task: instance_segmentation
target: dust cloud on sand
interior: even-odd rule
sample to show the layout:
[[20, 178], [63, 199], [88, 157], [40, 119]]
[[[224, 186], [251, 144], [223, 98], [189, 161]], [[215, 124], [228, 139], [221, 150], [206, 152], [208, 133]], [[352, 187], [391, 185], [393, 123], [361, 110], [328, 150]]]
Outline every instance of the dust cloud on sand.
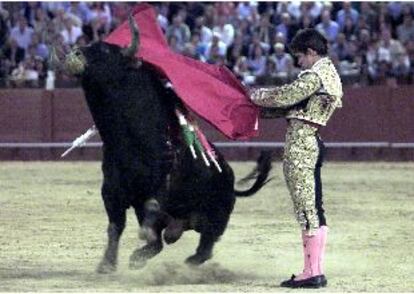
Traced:
[[216, 262], [205, 264], [198, 267], [185, 265], [187, 264], [172, 262], [167, 262], [160, 264], [155, 268], [145, 272], [144, 279], [144, 283], [148, 285], [155, 285], [159, 286], [163, 285], [208, 284], [222, 284], [231, 283], [248, 279], [255, 279], [253, 274], [242, 271], [233, 272], [223, 267], [223, 266]]

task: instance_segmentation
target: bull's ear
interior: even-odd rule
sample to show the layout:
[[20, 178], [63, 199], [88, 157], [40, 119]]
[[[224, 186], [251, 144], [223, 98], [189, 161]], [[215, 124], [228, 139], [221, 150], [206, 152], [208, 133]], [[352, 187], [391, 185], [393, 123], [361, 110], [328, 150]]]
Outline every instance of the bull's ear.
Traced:
[[128, 18], [130, 30], [131, 30], [131, 44], [126, 48], [122, 49], [122, 53], [124, 56], [133, 57], [139, 49], [140, 41], [139, 31], [138, 26], [131, 14], [130, 14]]

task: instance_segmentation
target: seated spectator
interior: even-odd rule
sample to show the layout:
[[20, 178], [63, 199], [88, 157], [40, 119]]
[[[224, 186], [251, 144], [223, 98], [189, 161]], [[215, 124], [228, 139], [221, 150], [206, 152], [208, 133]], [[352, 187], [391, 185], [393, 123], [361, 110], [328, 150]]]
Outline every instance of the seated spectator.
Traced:
[[414, 40], [414, 25], [413, 18], [411, 14], [405, 14], [403, 18], [403, 23], [397, 27], [397, 33], [398, 39], [401, 43], [405, 43], [410, 40]]
[[301, 19], [299, 23], [299, 29], [303, 29], [312, 28], [314, 27], [314, 23], [312, 19], [309, 15], [305, 14]]
[[10, 86], [15, 87], [20, 87], [24, 86], [25, 80], [25, 70], [24, 63], [25, 62], [21, 61], [16, 68], [13, 69], [9, 78], [9, 80]]
[[25, 50], [29, 47], [33, 33], [34, 32], [32, 28], [27, 25], [27, 21], [25, 17], [24, 16], [20, 16], [18, 20], [18, 22], [17, 26], [16, 26], [11, 29], [10, 36], [13, 39], [17, 42], [17, 45]]
[[390, 57], [389, 61], [394, 60], [397, 56], [403, 49], [403, 47], [400, 41], [392, 38], [391, 36], [391, 32], [386, 29], [381, 32], [381, 39], [379, 45], [380, 46], [380, 50], [385, 50], [389, 51]]
[[25, 67], [24, 74], [25, 86], [33, 87], [37, 87], [39, 84], [39, 74], [36, 69], [35, 66], [35, 59], [33, 58], [28, 58], [25, 60], [24, 69]]
[[274, 54], [270, 57], [272, 57], [276, 64], [277, 72], [282, 75], [287, 76], [287, 74], [290, 68], [290, 64], [292, 64], [292, 58], [290, 54], [286, 53], [284, 44], [280, 43], [276, 43], [274, 46]]
[[206, 60], [215, 60], [215, 59], [212, 55], [213, 50], [215, 54], [219, 56], [225, 57], [227, 49], [227, 48], [226, 44], [222, 41], [221, 42], [221, 37], [219, 33], [218, 32], [214, 32], [213, 34], [212, 41], [208, 44], [206, 49], [205, 56]]
[[341, 76], [359, 76], [361, 68], [360, 63], [361, 60], [359, 56], [358, 56], [355, 61], [353, 60], [344, 60], [340, 62], [339, 67], [339, 72]]
[[338, 57], [340, 61], [346, 60], [350, 60], [351, 58], [351, 54], [349, 45], [346, 39], [345, 34], [341, 33], [339, 33], [336, 42], [331, 46], [331, 50], [335, 52], [335, 53]]
[[38, 74], [39, 86], [43, 86], [45, 83], [45, 82], [47, 75], [47, 70], [46, 61], [37, 56], [34, 60], [35, 63], [34, 68], [37, 72]]
[[404, 48], [403, 50], [396, 55], [396, 60], [395, 58], [392, 62], [392, 67], [391, 71], [394, 77], [398, 80], [407, 80], [410, 74], [410, 60]]
[[323, 3], [320, 1], [313, 1], [311, 2], [301, 2], [301, 7], [300, 7], [302, 14], [303, 15], [307, 14], [308, 15], [312, 18], [312, 21], [315, 21], [320, 17], [324, 7]]
[[291, 19], [291, 16], [287, 13], [283, 13], [281, 18], [281, 22], [280, 24], [276, 26], [276, 31], [281, 33], [286, 37], [286, 41], [289, 42], [291, 42], [290, 41], [296, 33], [298, 29]]
[[[86, 2], [70, 2], [69, 1], [70, 5], [66, 11], [68, 15], [71, 15], [77, 18], [78, 18], [80, 23], [76, 24], [80, 27], [84, 24], [86, 24], [90, 22], [92, 18], [92, 14], [91, 10]], [[116, 5], [117, 7], [118, 3], [114, 3], [114, 7]]]
[[183, 55], [190, 57], [197, 60], [205, 61], [203, 53], [204, 54], [206, 47], [200, 42], [200, 38], [198, 33], [196, 33], [191, 36], [191, 41], [185, 44], [185, 45], [182, 52]]
[[108, 34], [111, 28], [112, 18], [111, 10], [110, 9], [109, 4], [107, 4], [103, 2], [93, 2], [93, 3], [90, 9], [90, 21], [95, 23], [98, 27], [97, 28], [98, 31], [102, 31], [105, 33], [103, 34]]
[[289, 1], [287, 5], [287, 12], [294, 18], [296, 23], [297, 23], [301, 21], [302, 17], [300, 9], [300, 1]]
[[17, 67], [19, 63], [23, 61], [25, 58], [25, 49], [19, 46], [16, 40], [12, 38], [9, 38], [7, 42], [3, 48], [3, 52], [4, 56], [6, 59], [10, 60], [10, 64], [11, 68], [13, 68]]
[[[245, 44], [249, 44], [253, 38], [254, 33], [254, 29], [253, 28], [250, 24], [248, 20], [244, 19], [241, 19], [236, 25], [237, 29], [238, 27], [238, 31], [243, 37], [243, 43]], [[260, 36], [256, 34], [259, 40], [260, 42]]]
[[393, 27], [397, 26], [397, 25], [401, 24], [402, 20], [401, 20], [403, 4], [397, 1], [391, 1], [393, 2], [386, 3], [387, 9], [387, 15]]
[[[379, 46], [379, 42], [373, 41], [369, 46], [366, 54], [367, 72], [369, 80], [372, 81], [376, 79], [378, 75], [379, 68], [378, 66], [380, 61], [379, 58], [379, 51], [378, 53]], [[386, 63], [386, 59], [382, 59], [385, 61]]]
[[237, 7], [237, 14], [240, 19], [245, 19], [249, 20], [251, 19], [253, 14], [256, 9], [256, 6], [251, 5], [251, 3], [249, 2], [240, 2]]
[[270, 44], [260, 41], [260, 37], [258, 33], [254, 33], [252, 37], [251, 41], [248, 47], [248, 55], [252, 55], [256, 46], [258, 45], [263, 48], [262, 49], [266, 56], [269, 53], [270, 49]]
[[247, 56], [248, 54], [248, 46], [243, 43], [243, 36], [238, 32], [237, 31], [234, 41], [232, 45], [227, 48], [226, 55], [227, 63], [229, 67], [229, 68], [233, 68], [239, 56]]
[[259, 25], [255, 27], [254, 32], [259, 35], [259, 37], [260, 41], [268, 44], [271, 43], [272, 39], [275, 34], [275, 29], [272, 24], [271, 24], [269, 19], [269, 15], [262, 15]]
[[352, 7], [351, 2], [347, 1], [344, 1], [342, 5], [342, 9], [338, 11], [336, 20], [341, 29], [345, 28], [346, 21], [348, 18], [354, 27], [358, 22], [359, 14], [357, 10], [353, 8]]
[[54, 34], [58, 34], [65, 29], [64, 22], [65, 17], [67, 17], [66, 13], [65, 12], [65, 8], [63, 7], [57, 6], [57, 9], [52, 11], [54, 16], [52, 19], [52, 24], [47, 27], [53, 29]]
[[348, 17], [345, 19], [345, 23], [341, 30], [341, 32], [345, 35], [346, 39], [347, 40], [351, 40], [351, 38], [356, 37], [357, 29], [357, 28], [352, 21], [350, 17]]
[[263, 53], [263, 50], [260, 45], [256, 45], [254, 49], [253, 54], [248, 57], [247, 61], [249, 68], [254, 75], [259, 76], [257, 75], [261, 75], [265, 72], [266, 62], [266, 57]]
[[200, 41], [204, 46], [208, 46], [206, 45], [211, 42], [212, 36], [213, 35], [212, 30], [205, 25], [205, 17], [203, 16], [199, 16], [195, 19], [194, 30], [193, 28], [193, 33], [198, 33], [200, 37]]
[[28, 21], [28, 25], [33, 28], [33, 24], [35, 19], [35, 13], [37, 8], [40, 7], [39, 3], [37, 2], [33, 2], [29, 1], [27, 2], [23, 2], [23, 7], [20, 12], [26, 19]]
[[217, 33], [221, 36], [221, 40], [226, 46], [227, 47], [231, 45], [234, 39], [235, 34], [235, 30], [232, 24], [228, 22], [227, 18], [225, 15], [222, 15], [218, 16], [216, 25], [213, 28], [213, 33]]
[[183, 22], [181, 15], [178, 14], [174, 16], [171, 24], [167, 29], [166, 33], [166, 37], [169, 38], [172, 36], [174, 36], [179, 47], [184, 47], [185, 43], [189, 42], [190, 41], [191, 33], [188, 26]]
[[220, 50], [218, 46], [212, 46], [209, 51], [209, 54], [207, 59], [206, 62], [210, 64], [224, 64], [223, 60], [225, 60], [225, 56], [221, 55]]
[[274, 59], [270, 56], [266, 58], [265, 70], [262, 76], [265, 76], [273, 78], [277, 76], [277, 65]]
[[[114, 8], [113, 12], [114, 22], [114, 27], [116, 27], [128, 18], [128, 14], [130, 9], [127, 3], [119, 2], [118, 2]], [[161, 3], [160, 5], [155, 6], [155, 7], [157, 11], [157, 18], [158, 22], [164, 33], [165, 33], [169, 25], [169, 22], [167, 14], [168, 14], [168, 8], [165, 4]]]
[[358, 47], [357, 45], [358, 51], [359, 53], [364, 56], [368, 50], [370, 42], [371, 42], [371, 38], [370, 34], [368, 30], [367, 30], [364, 29], [359, 32], [358, 43]]
[[185, 45], [181, 45], [178, 41], [176, 36], [175, 35], [171, 35], [168, 39], [168, 44], [171, 50], [177, 53], [181, 53], [183, 50]]
[[[358, 28], [361, 29], [365, 28], [369, 31], [373, 31], [377, 29], [378, 27], [378, 13], [377, 11], [373, 9], [372, 4], [374, 2], [363, 1], [361, 2], [360, 3], [360, 11]], [[362, 23], [367, 26], [368, 27], [362, 27], [361, 24]]]
[[63, 36], [63, 41], [65, 44], [74, 45], [79, 37], [83, 34], [81, 28], [77, 26], [74, 25], [74, 23], [73, 19], [67, 16], [66, 16], [63, 21], [64, 21], [64, 29], [59, 33]]
[[[50, 19], [46, 13], [43, 9], [44, 8], [38, 7], [35, 12], [35, 16], [33, 24], [34, 33], [39, 37], [39, 42], [47, 42], [49, 30], [51, 29], [49, 23], [50, 25]], [[53, 29], [52, 34], [55, 33]]]
[[326, 37], [329, 42], [332, 43], [335, 41], [340, 31], [339, 26], [335, 21], [331, 20], [330, 12], [328, 10], [324, 10], [321, 17], [321, 23], [317, 24], [316, 27], [317, 30]]
[[248, 65], [247, 58], [244, 56], [240, 56], [235, 65], [233, 69], [234, 74], [246, 85], [253, 85], [255, 82], [256, 78], [250, 70]]

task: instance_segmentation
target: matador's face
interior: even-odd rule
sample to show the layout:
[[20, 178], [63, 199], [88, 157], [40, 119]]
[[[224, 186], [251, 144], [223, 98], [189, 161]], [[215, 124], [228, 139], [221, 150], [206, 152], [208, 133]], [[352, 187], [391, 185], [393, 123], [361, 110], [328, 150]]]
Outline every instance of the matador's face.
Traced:
[[309, 69], [311, 68], [316, 61], [320, 59], [320, 56], [313, 50], [309, 48], [308, 47], [306, 54], [301, 52], [294, 53], [298, 61], [299, 66], [304, 70]]

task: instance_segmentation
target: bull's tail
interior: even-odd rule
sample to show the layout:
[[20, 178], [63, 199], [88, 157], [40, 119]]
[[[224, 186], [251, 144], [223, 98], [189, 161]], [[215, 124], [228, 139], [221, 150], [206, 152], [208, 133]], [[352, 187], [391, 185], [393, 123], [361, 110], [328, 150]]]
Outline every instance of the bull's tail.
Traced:
[[241, 191], [235, 190], [235, 195], [239, 197], [245, 197], [250, 196], [254, 194], [260, 190], [265, 184], [272, 179], [268, 179], [269, 174], [272, 167], [272, 153], [269, 151], [261, 151], [260, 155], [257, 161], [257, 165], [255, 169], [249, 174], [244, 178], [239, 181], [239, 183], [247, 182], [249, 180], [256, 178], [256, 180], [252, 187], [247, 190]]

